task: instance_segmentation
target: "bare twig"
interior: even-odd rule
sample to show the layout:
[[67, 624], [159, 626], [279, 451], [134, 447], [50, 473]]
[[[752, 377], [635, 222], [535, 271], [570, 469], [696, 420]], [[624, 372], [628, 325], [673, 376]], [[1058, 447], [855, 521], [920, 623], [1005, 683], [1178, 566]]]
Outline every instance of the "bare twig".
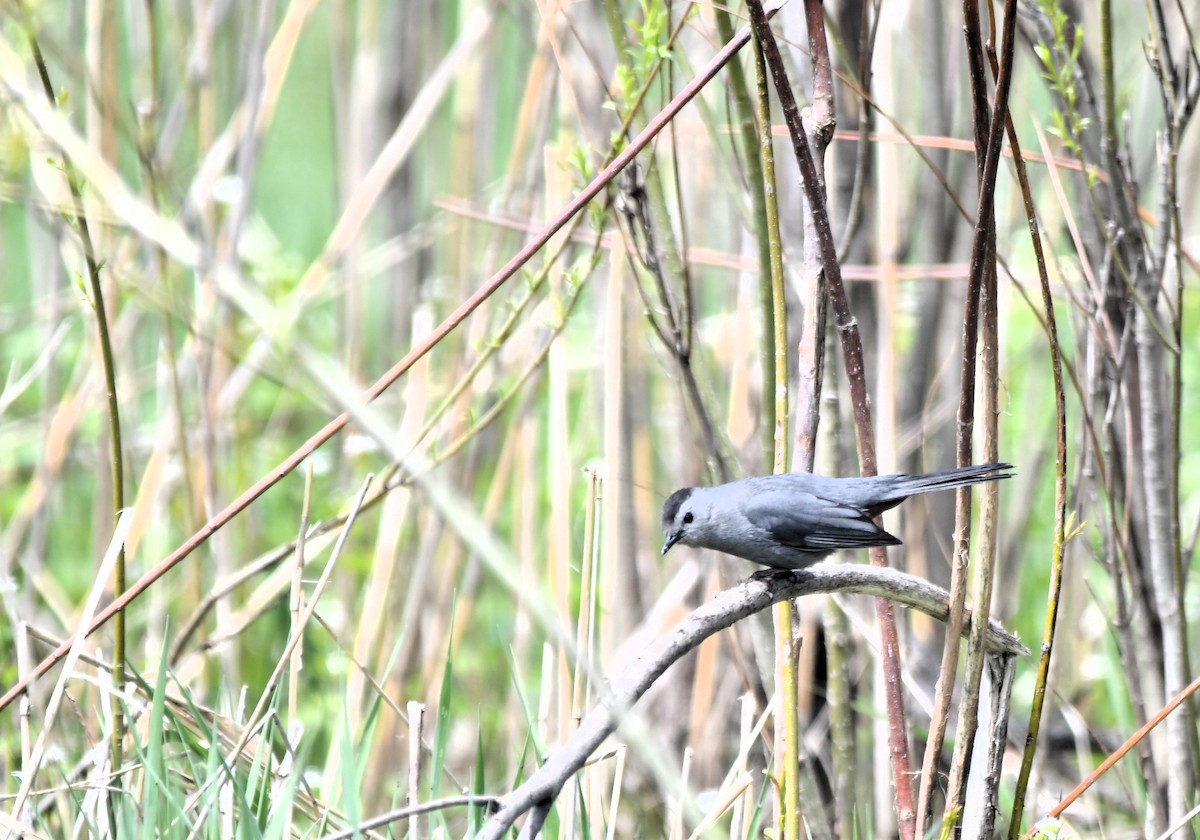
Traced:
[[[729, 87], [737, 114], [746, 171], [747, 186], [751, 201], [751, 230], [755, 232], [759, 270], [759, 302], [763, 324], [760, 338], [761, 356], [760, 363], [763, 400], [763, 417], [770, 420], [761, 429], [764, 458], [768, 466], [772, 463], [775, 427], [774, 402], [766, 397], [775, 391], [775, 366], [772, 362], [773, 344], [771, 321], [772, 297], [771, 276], [761, 268], [771, 264], [775, 240], [771, 238], [778, 225], [772, 226], [769, 220], [768, 201], [775, 199], [775, 193], [766, 189], [767, 184], [774, 185], [772, 130], [768, 106], [765, 121], [761, 114], [766, 70], [760, 71], [762, 64], [761, 49], [754, 51], [756, 99], [760, 108], [758, 120], [741, 63], [733, 62], [728, 65]], [[717, 4], [713, 10], [719, 36], [727, 41], [733, 37], [734, 31], [731, 13], [726, 6]], [[764, 172], [768, 163], [772, 169], [769, 176]]]
[[498, 797], [486, 796], [460, 796], [439, 799], [377, 815], [340, 831], [322, 836], [320, 840], [348, 840], [362, 832], [384, 827], [399, 822], [412, 821], [415, 826], [415, 816], [455, 808], [484, 806], [486, 808], [493, 808], [498, 801]]
[[[984, 458], [999, 457], [997, 435], [999, 375], [998, 368], [997, 279], [994, 194], [1005, 127], [1008, 123], [1008, 100], [1015, 56], [1016, 0], [1007, 0], [1004, 10], [1004, 23], [999, 48], [1000, 56], [996, 73], [996, 88], [987, 130], [987, 142], [976, 220], [968, 295], [978, 288], [983, 316], [984, 346], [981, 353], [984, 383]], [[947, 795], [948, 809], [964, 803], [967, 775], [974, 746], [983, 663], [982, 650], [969, 647], [966, 678], [961, 703]], [[975, 597], [986, 615], [991, 602], [991, 574], [995, 559], [998, 491], [985, 489]], [[959, 493], [956, 514], [965, 513], [966, 518], [956, 518], [955, 566], [968, 558], [970, 495]], [[973, 409], [975, 341], [971, 341], [972, 356], [966, 355], [967, 335], [977, 330], [975, 324], [965, 323], [960, 413], [967, 402], [967, 382], [971, 389], [971, 413]], [[970, 414], [960, 414], [958, 449], [959, 464], [972, 463], [971, 433], [975, 419]], [[990, 49], [995, 50], [995, 20], [990, 21]]]
[[[1058, 817], [1135, 746], [1145, 740], [1151, 731], [1166, 719], [1200, 689], [1200, 677], [1197, 677], [1183, 690], [1176, 695], [1157, 713], [1134, 733], [1116, 750], [1107, 757], [1104, 761], [1047, 813], [1047, 817]], [[1025, 836], [1032, 836], [1036, 826]], [[1014, 836], [1010, 830], [1010, 837]]]
[[[767, 288], [765, 318], [767, 345], [770, 351], [763, 361], [771, 365], [769, 380], [773, 391], [763, 393], [763, 419], [772, 436], [772, 472], [778, 474], [788, 470], [788, 363], [787, 314], [784, 288], [783, 257], [770, 114], [769, 84], [761, 42], [756, 38], [753, 45], [758, 123], [758, 154], [761, 160], [763, 203], [765, 228], [759, 235], [767, 242], [768, 270], [760, 273]], [[802, 820], [799, 803], [800, 744], [797, 675], [797, 649], [793, 633], [794, 612], [791, 600], [782, 600], [773, 609], [775, 641], [775, 683], [779, 701], [774, 707], [777, 723], [775, 730], [775, 789], [778, 795], [777, 826], [784, 840], [798, 840]]]
[[[79, 176], [68, 153], [61, 151], [63, 170], [72, 200], [72, 210], [67, 219], [77, 230], [83, 250], [88, 278], [91, 305], [95, 315], [107, 401], [107, 413], [109, 424], [110, 489], [115, 520], [125, 508], [124, 487], [124, 459], [114, 357], [100, 273], [101, 264], [96, 252], [85, 212]], [[125, 731], [124, 710], [121, 700], [125, 682], [125, 614], [119, 609], [114, 616], [112, 669], [113, 691], [111, 698], [112, 730], [110, 734], [110, 756], [114, 772], [121, 769]], [[57, 103], [47, 66], [31, 22], [27, 22], [28, 38], [41, 83], [50, 108], [57, 109]], [[120, 598], [126, 587], [125, 547], [121, 542], [113, 569], [113, 595]]]
[[[976, 163], [979, 188], [969, 279], [964, 310], [960, 385], [957, 426], [957, 465], [964, 466], [972, 463], [972, 439], [975, 415], [975, 373], [980, 297], [985, 278], [995, 279], [994, 214], [994, 194], [1011, 82], [1016, 17], [1014, 0], [1006, 2], [1001, 50], [1003, 55], [990, 114], [987, 108], [983, 45], [977, 3], [964, 0], [963, 9], [976, 144]], [[931, 778], [935, 773], [948, 718], [950, 696], [957, 669], [958, 645], [946, 644], [937, 683], [936, 702], [922, 765], [923, 779], [920, 808], [922, 830], [932, 812]], [[960, 490], [956, 494], [955, 543], [952, 555], [951, 589], [953, 604], [964, 604], [966, 595], [972, 493]], [[947, 814], [960, 804], [965, 790], [964, 779], [969, 760], [952, 766], [951, 784], [947, 800]], [[959, 732], [956, 747], [968, 759], [974, 732]], [[950, 617], [949, 638], [956, 638], [960, 631], [958, 615]]]
[[[1065, 393], [1062, 355], [1047, 268], [1025, 163], [1011, 117], [1006, 117], [1006, 128], [1028, 222], [1039, 278], [1049, 348], [1055, 398], [1056, 440], [1054, 528], [1051, 555], [1047, 622], [1039, 664], [1038, 685], [1044, 687], [1049, 668], [1050, 650], [1053, 643], [1058, 601], [1061, 587], [1067, 511], [1067, 434]], [[1031, 728], [1018, 779], [1009, 831], [1009, 838], [1019, 835], [1024, 798], [1037, 745], [1036, 724], [1031, 715]], [[1035, 692], [1034, 707], [1040, 708], [1043, 691], [1040, 698]]]

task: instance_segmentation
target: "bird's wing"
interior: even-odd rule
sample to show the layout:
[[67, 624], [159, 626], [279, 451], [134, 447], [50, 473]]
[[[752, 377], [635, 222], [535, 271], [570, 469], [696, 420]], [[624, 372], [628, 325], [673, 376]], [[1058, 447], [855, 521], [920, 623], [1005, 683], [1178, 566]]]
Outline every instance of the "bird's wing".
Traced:
[[764, 530], [774, 542], [800, 550], [833, 550], [899, 544], [900, 540], [876, 525], [868, 516], [858, 509], [814, 494], [781, 491], [759, 493], [745, 504], [743, 511], [748, 520], [755, 526]]

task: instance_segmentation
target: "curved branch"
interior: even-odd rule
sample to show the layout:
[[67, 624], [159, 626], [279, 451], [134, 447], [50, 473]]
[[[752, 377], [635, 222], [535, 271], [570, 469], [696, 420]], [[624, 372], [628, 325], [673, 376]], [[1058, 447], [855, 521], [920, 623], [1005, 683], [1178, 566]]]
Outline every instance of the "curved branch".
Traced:
[[[520, 816], [532, 810], [544, 815], [563, 787], [607, 737], [617, 729], [622, 716], [672, 664], [715, 633], [775, 603], [809, 594], [843, 592], [881, 597], [921, 611], [941, 621], [949, 615], [948, 592], [925, 580], [888, 568], [850, 564], [831, 564], [798, 571], [766, 571], [723, 591], [659, 636], [647, 649], [613, 677], [606, 697], [585, 717], [574, 734], [519, 787], [500, 800], [500, 808], [490, 819], [479, 836], [483, 840], [500, 840]], [[1007, 655], [1028, 654], [1028, 649], [997, 622], [989, 621], [988, 650]], [[536, 837], [536, 829], [522, 834]]]

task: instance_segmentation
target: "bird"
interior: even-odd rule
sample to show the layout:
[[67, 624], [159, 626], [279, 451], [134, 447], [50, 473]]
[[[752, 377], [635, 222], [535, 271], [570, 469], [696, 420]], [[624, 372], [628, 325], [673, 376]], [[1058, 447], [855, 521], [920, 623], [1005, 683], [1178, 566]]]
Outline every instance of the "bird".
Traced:
[[1011, 463], [988, 463], [918, 475], [896, 474], [865, 477], [835, 478], [804, 472], [794, 472], [748, 478], [712, 487], [688, 487], [677, 490], [666, 500], [661, 514], [665, 541], [660, 554], [664, 555], [676, 544], [717, 550], [774, 569], [794, 570], [809, 567], [838, 550], [902, 544], [900, 540], [872, 521], [912, 495], [951, 489], [1013, 477]]

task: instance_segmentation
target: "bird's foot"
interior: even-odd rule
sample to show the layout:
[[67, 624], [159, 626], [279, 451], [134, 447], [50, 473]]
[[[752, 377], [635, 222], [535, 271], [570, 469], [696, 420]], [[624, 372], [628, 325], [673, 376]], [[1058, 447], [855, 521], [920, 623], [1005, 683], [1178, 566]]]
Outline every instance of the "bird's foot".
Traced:
[[748, 581], [756, 582], [769, 583], [782, 577], [792, 575], [795, 570], [771, 567], [765, 567], [755, 572], [749, 576]]

